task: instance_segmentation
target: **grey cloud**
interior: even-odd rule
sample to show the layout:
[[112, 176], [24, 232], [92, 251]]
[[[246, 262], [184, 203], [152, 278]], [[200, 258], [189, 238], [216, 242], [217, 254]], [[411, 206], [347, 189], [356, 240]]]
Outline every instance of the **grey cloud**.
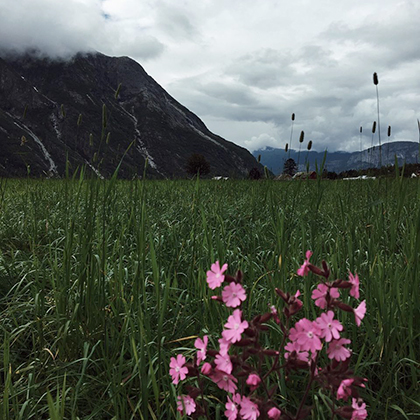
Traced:
[[289, 83], [293, 71], [290, 66], [293, 62], [291, 55], [272, 49], [264, 49], [259, 51], [255, 51], [238, 58], [226, 68], [226, 74], [236, 77], [241, 82], [246, 85], [257, 87], [261, 89], [267, 89]]
[[161, 4], [157, 11], [157, 24], [162, 30], [173, 38], [182, 40], [189, 39], [194, 39], [199, 37], [199, 32], [197, 28], [192, 24], [188, 17], [183, 11], [172, 6]]
[[372, 61], [377, 61], [390, 68], [399, 66], [404, 62], [411, 62], [420, 60], [420, 49], [418, 43], [420, 36], [420, 26], [417, 19], [420, 15], [420, 4], [412, 2], [401, 2], [398, 10], [390, 16], [382, 18], [374, 16], [364, 20], [360, 25], [352, 27], [342, 22], [334, 22], [322, 35], [323, 39], [357, 42], [362, 47], [367, 48]]
[[35, 50], [40, 55], [56, 58], [64, 58], [69, 57], [79, 52], [84, 52], [96, 50], [110, 54], [135, 56], [144, 59], [154, 58], [161, 54], [164, 48], [163, 44], [154, 37], [147, 34], [139, 28], [127, 29], [127, 22], [113, 21], [112, 16], [103, 12], [100, 1], [81, 2], [74, 0], [59, 1], [39, 0], [20, 0], [18, 1], [2, 2], [0, 17], [0, 51], [22, 53]]
[[236, 105], [251, 106], [258, 106], [259, 102], [255, 96], [251, 94], [251, 92], [243, 86], [237, 86], [230, 84], [218, 82], [209, 82], [197, 88], [205, 94], [214, 98], [219, 99], [225, 101], [230, 104]]
[[91, 40], [95, 34], [105, 22], [105, 18], [101, 15], [100, 9], [95, 6], [68, 1], [64, 2], [53, 2], [42, 0], [23, 0], [18, 2], [10, 2], [2, 5], [2, 11], [0, 21], [0, 45], [3, 50], [15, 51], [20, 53], [30, 49], [37, 49], [40, 53], [54, 57], [63, 57], [71, 55], [79, 51], [87, 51], [92, 49]]
[[157, 38], [147, 35], [125, 34], [121, 30], [120, 40], [103, 47], [103, 53], [113, 55], [123, 55], [131, 57], [138, 60], [141, 63], [150, 59], [156, 58], [162, 54], [166, 48], [164, 44], [160, 42]]

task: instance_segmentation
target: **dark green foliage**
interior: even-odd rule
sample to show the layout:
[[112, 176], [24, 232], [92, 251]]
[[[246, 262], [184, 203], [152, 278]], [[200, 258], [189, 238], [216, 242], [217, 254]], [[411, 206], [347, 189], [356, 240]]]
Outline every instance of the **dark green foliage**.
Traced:
[[[171, 384], [168, 372], [170, 358], [180, 353], [190, 357], [195, 335], [209, 334], [209, 341], [216, 345], [224, 321], [232, 311], [210, 298], [214, 293], [206, 285], [206, 272], [215, 260], [229, 264], [229, 274], [242, 269], [248, 297], [243, 308], [244, 319], [250, 319], [273, 303], [281, 314], [283, 307], [273, 290], [278, 287], [291, 293], [301, 290], [304, 311], [310, 306], [314, 277], [300, 278], [295, 274], [308, 248], [314, 252], [311, 260], [315, 265], [326, 259], [334, 276], [346, 279], [349, 270], [359, 273], [361, 300], [367, 299], [367, 314], [359, 328], [354, 325], [353, 313], [340, 315], [353, 351], [352, 365], [358, 374], [370, 380], [361, 393], [367, 405], [370, 419], [414, 419], [413, 413], [418, 413], [420, 342], [420, 209], [418, 180], [385, 178], [370, 181], [334, 182], [318, 179], [314, 182], [186, 181], [105, 181], [82, 178], [73, 180], [0, 180], [0, 418], [32, 420], [54, 418], [74, 420], [151, 419], [176, 419], [176, 388]], [[289, 381], [278, 383], [279, 405], [293, 404], [299, 394], [299, 377], [292, 373]], [[279, 349], [283, 337], [274, 323], [270, 323], [266, 333], [267, 345]], [[331, 413], [320, 413], [323, 395], [317, 394], [312, 401], [314, 420], [331, 419]], [[52, 416], [48, 411], [47, 392], [64, 413], [62, 417]], [[306, 311], [301, 315], [313, 319], [313, 313]], [[210, 396], [212, 410], [218, 400]]]
[[283, 173], [292, 176], [296, 173], [298, 168], [296, 163], [293, 158], [288, 158], [284, 164], [283, 171]]
[[262, 175], [260, 171], [256, 168], [255, 167], [250, 170], [248, 178], [252, 180], [257, 180], [261, 179]]
[[188, 158], [186, 166], [186, 172], [190, 175], [201, 175], [199, 176], [208, 175], [210, 172], [210, 165], [204, 156], [201, 154], [194, 153]]

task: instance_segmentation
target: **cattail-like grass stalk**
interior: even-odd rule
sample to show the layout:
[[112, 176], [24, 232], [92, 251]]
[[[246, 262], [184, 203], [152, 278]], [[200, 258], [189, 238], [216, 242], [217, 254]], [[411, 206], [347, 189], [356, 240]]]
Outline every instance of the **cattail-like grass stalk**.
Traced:
[[418, 125], [419, 137], [419, 149], [418, 151], [417, 162], [416, 162], [417, 164], [420, 156], [420, 122], [418, 118], [417, 120]]
[[299, 169], [300, 154], [301, 150], [301, 146], [304, 140], [304, 131], [301, 131], [301, 132], [299, 140], [299, 147], [298, 160], [297, 164]]
[[309, 172], [309, 151], [311, 150], [312, 146], [312, 140], [310, 140], [307, 145], [307, 149], [306, 164], [307, 172]]
[[389, 157], [390, 141], [391, 131], [391, 127], [389, 124], [388, 129], [387, 135], [388, 137], [387, 157], [388, 162], [389, 161]]
[[370, 153], [370, 164], [372, 164], [372, 153], [374, 149], [373, 143], [374, 135], [376, 131], [376, 121], [374, 121], [372, 125], [372, 132], [371, 147], [369, 151]]
[[379, 103], [378, 84], [378, 76], [376, 72], [373, 75], [373, 81], [376, 88], [377, 102], [378, 123], [378, 127], [379, 147], [379, 167], [383, 166], [382, 165], [381, 145], [381, 140], [380, 121]]
[[361, 169], [363, 161], [362, 146], [362, 133], [363, 131], [362, 126], [360, 126], [359, 133], [360, 152], [360, 169]]
[[82, 114], [79, 114], [77, 121], [77, 127], [76, 136], [76, 140], [75, 144], [77, 150], [78, 147], [79, 141], [79, 131], [82, 121]]
[[291, 118], [292, 121], [291, 126], [290, 144], [289, 155], [289, 159], [290, 157], [290, 153], [292, 145], [293, 128], [294, 124], [295, 117], [295, 113], [292, 113]]

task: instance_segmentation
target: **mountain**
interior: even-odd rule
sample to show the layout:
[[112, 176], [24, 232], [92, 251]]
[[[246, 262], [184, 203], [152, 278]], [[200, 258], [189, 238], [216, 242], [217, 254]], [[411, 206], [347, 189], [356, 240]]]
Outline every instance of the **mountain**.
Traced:
[[71, 172], [81, 165], [86, 165], [101, 176], [109, 177], [122, 159], [119, 174], [124, 177], [140, 176], [148, 159], [147, 176], [153, 178], [184, 177], [187, 159], [194, 153], [202, 154], [209, 163], [212, 175], [235, 176], [246, 176], [251, 169], [258, 166], [253, 156], [245, 149], [210, 132], [199, 118], [172, 97], [146, 73], [140, 64], [127, 57], [109, 57], [99, 53], [79, 54], [67, 61], [54, 61], [29, 55], [14, 57], [0, 57], [0, 143], [2, 152], [0, 156], [0, 176], [26, 176], [29, 167], [31, 175], [64, 175], [67, 161]]
[[[380, 150], [379, 146], [364, 150], [360, 152], [326, 152], [325, 170], [338, 173], [352, 169], [365, 169], [371, 167], [379, 167], [381, 162], [383, 166], [394, 165], [396, 156], [400, 165], [404, 163], [419, 163], [419, 142], [397, 141], [383, 144]], [[307, 163], [309, 163], [310, 170], [315, 170], [316, 166], [320, 167], [324, 158], [325, 152], [320, 152], [303, 150], [300, 154], [295, 150], [290, 150], [290, 155], [282, 149], [268, 147], [266, 148], [257, 150], [252, 153], [256, 158], [261, 154], [261, 163], [271, 170], [275, 174], [282, 174], [284, 162], [290, 157], [297, 163], [299, 162], [299, 170], [306, 170]]]

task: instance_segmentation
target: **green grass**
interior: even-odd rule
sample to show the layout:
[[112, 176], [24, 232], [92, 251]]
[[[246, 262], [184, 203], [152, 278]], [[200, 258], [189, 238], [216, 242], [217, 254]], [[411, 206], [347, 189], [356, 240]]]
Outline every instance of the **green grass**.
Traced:
[[[370, 380], [363, 396], [368, 405], [369, 419], [420, 418], [420, 182], [401, 178], [367, 181], [313, 181], [277, 183], [270, 181], [130, 181], [86, 179], [82, 176], [65, 180], [0, 180], [0, 419], [159, 419], [176, 418], [176, 391], [168, 374], [169, 358], [181, 351], [188, 355], [196, 335], [209, 334], [212, 342], [216, 341], [228, 311], [209, 298], [212, 293], [206, 286], [205, 273], [216, 259], [228, 263], [230, 272], [240, 269], [244, 272], [248, 298], [245, 310], [249, 316], [266, 310], [268, 303], [281, 304], [273, 292], [276, 286], [293, 293], [300, 288], [307, 309], [315, 277], [302, 279], [295, 275], [307, 249], [313, 250], [312, 262], [328, 261], [335, 277], [345, 278], [349, 270], [358, 272], [361, 282], [361, 299], [366, 299], [368, 312], [360, 328], [351, 326], [345, 334], [352, 340], [353, 362], [358, 374]], [[273, 347], [282, 339], [270, 332]], [[292, 391], [285, 389], [285, 398], [293, 399]], [[317, 395], [314, 405], [321, 404], [323, 396]]]

